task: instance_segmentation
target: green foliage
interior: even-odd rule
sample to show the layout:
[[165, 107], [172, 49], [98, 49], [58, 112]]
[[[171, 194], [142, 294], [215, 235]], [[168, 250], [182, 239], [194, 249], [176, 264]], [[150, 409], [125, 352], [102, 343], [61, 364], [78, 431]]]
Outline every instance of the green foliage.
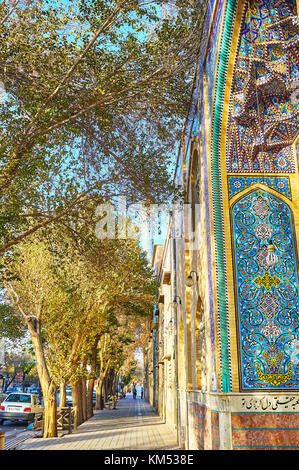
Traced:
[[[139, 247], [137, 240], [98, 240], [93, 231], [93, 225], [86, 222], [87, 213], [82, 212], [80, 219], [76, 216], [71, 231], [65, 224], [57, 225], [50, 230], [39, 232], [16, 247], [12, 253], [5, 256], [5, 269], [2, 273], [2, 285], [6, 289], [7, 303], [7, 318], [13, 318], [18, 311], [26, 324], [29, 317], [36, 325], [36, 331], [40, 336], [51, 375], [57, 383], [73, 381], [82, 373], [81, 365], [90, 355], [96, 337], [104, 341], [105, 347], [99, 350], [102, 356], [102, 362], [110, 361], [110, 369], [118, 370], [135, 340], [135, 331], [144, 317], [152, 312], [156, 289], [156, 284], [146, 259]], [[9, 273], [8, 279], [5, 272]]]
[[0, 74], [6, 90], [5, 102], [0, 105], [0, 195], [1, 199], [0, 224], [1, 281], [7, 297], [0, 309], [0, 331], [13, 338], [22, 332], [25, 323], [31, 330], [31, 336], [38, 333], [51, 376], [57, 381], [73, 380], [81, 374], [80, 364], [88, 358], [96, 338], [100, 338], [98, 351], [102, 365], [107, 361], [116, 373], [134, 353], [136, 345], [136, 332], [142, 330], [142, 322], [151, 314], [157, 288], [147, 261], [136, 240], [97, 240], [94, 233], [96, 205], [121, 194], [126, 196], [128, 201], [162, 202], [174, 194], [170, 176], [183, 121], [186, 116], [195, 65], [200, 41], [202, 14], [195, 2], [179, 0], [163, 2], [102, 0], [81, 0], [77, 2], [37, 0], [5, 1], [0, 4]]
[[16, 315], [14, 310], [9, 304], [3, 303], [0, 306], [0, 337], [8, 339], [12, 341], [17, 340], [23, 337], [26, 330], [18, 315]]
[[163, 2], [92, 1], [82, 0], [75, 2], [37, 0], [25, 1], [15, 3], [7, 1], [2, 3], [0, 9], [0, 72], [6, 91], [6, 99], [0, 107], [1, 138], [0, 151], [0, 195], [2, 199], [0, 214], [0, 250], [5, 251], [22, 236], [72, 203], [82, 190], [88, 189], [93, 197], [110, 198], [112, 194], [121, 193], [135, 200], [165, 198], [172, 194], [173, 188], [169, 178], [171, 165], [182, 121], [186, 115], [194, 66], [199, 44], [201, 11], [187, 1]]

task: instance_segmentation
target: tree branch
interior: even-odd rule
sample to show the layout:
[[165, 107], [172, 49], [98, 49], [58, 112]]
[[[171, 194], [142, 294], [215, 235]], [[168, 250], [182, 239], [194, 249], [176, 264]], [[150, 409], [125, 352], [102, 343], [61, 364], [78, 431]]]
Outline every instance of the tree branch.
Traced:
[[18, 244], [24, 239], [33, 233], [40, 229], [45, 227], [50, 224], [60, 219], [69, 213], [71, 209], [79, 203], [85, 195], [93, 189], [91, 188], [82, 193], [60, 213], [38, 224], [14, 238], [4, 245], [0, 246], [0, 254], [3, 253], [13, 246]]
[[[38, 111], [33, 118], [31, 122], [24, 131], [22, 138], [23, 140], [30, 132], [30, 131], [42, 113], [46, 108], [51, 100], [55, 97], [70, 78], [75, 70], [82, 60], [101, 34], [112, 24], [115, 20], [117, 16], [120, 11], [121, 7], [125, 2], [124, 0], [118, 4], [108, 18], [104, 22], [94, 35], [83, 51], [75, 61], [66, 74], [60, 83], [44, 102], [42, 107]], [[22, 145], [22, 139], [21, 142]]]
[[4, 23], [9, 17], [13, 12], [17, 6], [20, 1], [21, 0], [16, 0], [7, 14], [1, 21], [0, 24], [1, 27]]

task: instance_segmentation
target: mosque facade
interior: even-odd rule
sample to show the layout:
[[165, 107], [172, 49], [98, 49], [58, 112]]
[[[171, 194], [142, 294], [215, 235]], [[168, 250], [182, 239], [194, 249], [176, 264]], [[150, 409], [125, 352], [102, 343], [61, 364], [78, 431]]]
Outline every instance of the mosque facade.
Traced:
[[184, 209], [172, 216], [164, 244], [155, 246], [152, 263], [160, 284], [160, 293], [153, 316], [149, 342], [146, 351], [146, 392], [148, 399], [170, 426], [176, 429], [180, 445], [187, 449], [267, 450], [299, 449], [299, 301], [298, 290], [299, 190], [298, 136], [299, 132], [299, 26], [296, 0], [210, 0], [206, 9], [199, 62], [194, 80], [190, 109], [178, 155], [174, 179], [185, 191]]

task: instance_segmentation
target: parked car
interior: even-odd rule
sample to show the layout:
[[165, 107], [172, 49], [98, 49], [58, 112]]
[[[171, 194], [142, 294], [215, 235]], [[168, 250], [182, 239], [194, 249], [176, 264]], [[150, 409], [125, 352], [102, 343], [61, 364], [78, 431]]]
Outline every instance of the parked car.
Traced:
[[19, 393], [10, 393], [2, 402], [0, 406], [0, 424], [2, 424], [4, 420], [17, 421], [26, 421], [29, 423], [33, 422], [35, 418], [38, 418], [42, 416], [43, 410], [39, 396], [35, 394], [18, 392]]

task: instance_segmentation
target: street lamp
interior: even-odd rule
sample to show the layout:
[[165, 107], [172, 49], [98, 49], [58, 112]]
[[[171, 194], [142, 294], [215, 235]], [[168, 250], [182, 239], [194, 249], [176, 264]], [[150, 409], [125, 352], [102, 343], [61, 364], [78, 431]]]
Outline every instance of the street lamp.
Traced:
[[278, 261], [278, 257], [275, 252], [275, 248], [273, 244], [272, 240], [270, 240], [269, 243], [267, 250], [268, 252], [266, 258], [266, 262], [269, 267], [273, 267]]
[[[176, 309], [178, 306], [178, 304], [181, 304], [181, 300], [179, 296], [175, 296], [173, 300], [173, 303], [172, 304], [174, 309]], [[178, 298], [178, 303], [177, 301]]]
[[192, 287], [194, 283], [194, 280], [192, 276], [192, 273], [195, 273], [196, 277], [196, 281], [198, 281], [199, 278], [197, 272], [195, 271], [190, 271], [189, 275], [186, 280], [185, 282], [187, 287]]

